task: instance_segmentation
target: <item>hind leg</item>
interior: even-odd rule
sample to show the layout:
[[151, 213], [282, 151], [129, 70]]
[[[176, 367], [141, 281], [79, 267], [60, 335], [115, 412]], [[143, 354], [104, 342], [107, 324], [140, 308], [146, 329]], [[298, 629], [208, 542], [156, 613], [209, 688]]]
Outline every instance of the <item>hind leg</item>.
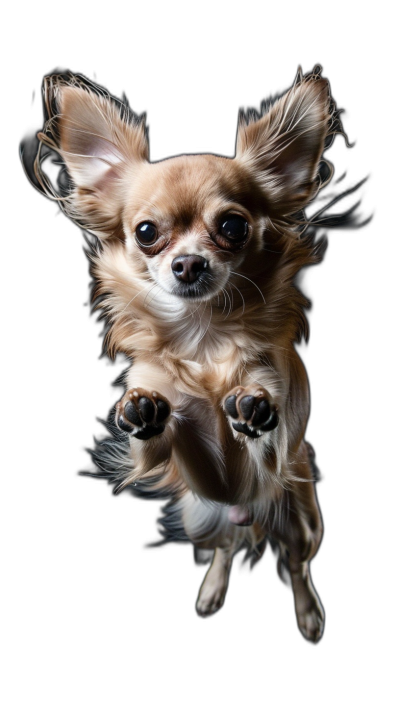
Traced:
[[230, 572], [234, 555], [240, 548], [246, 538], [247, 529], [233, 525], [228, 519], [228, 507], [211, 503], [197, 498], [188, 491], [181, 500], [182, 510], [182, 520], [185, 531], [195, 548], [195, 559], [197, 563], [205, 563], [212, 560], [199, 591], [195, 609], [199, 615], [204, 617], [214, 614], [223, 606], [229, 582]]
[[286, 518], [281, 518], [281, 523], [274, 531], [273, 535], [280, 541], [287, 558], [286, 563], [289, 570], [293, 591], [298, 627], [305, 638], [315, 643], [319, 641], [323, 633], [325, 616], [321, 602], [312, 581], [310, 573], [310, 561], [316, 553], [322, 538], [322, 523], [306, 447], [303, 443], [299, 450], [296, 468], [296, 476], [306, 480], [302, 482], [295, 482], [288, 494], [288, 501]]
[[291, 579], [295, 602], [295, 607], [298, 626], [301, 632], [305, 638], [315, 643], [321, 639], [323, 633], [325, 618], [323, 607], [317, 592], [314, 587], [310, 575], [309, 562], [301, 562], [296, 558], [289, 558], [289, 566]]
[[214, 556], [210, 567], [207, 572], [200, 589], [196, 605], [196, 610], [199, 615], [204, 617], [214, 614], [223, 606], [228, 586], [231, 567], [236, 548], [232, 542], [228, 547], [217, 547], [214, 552]]

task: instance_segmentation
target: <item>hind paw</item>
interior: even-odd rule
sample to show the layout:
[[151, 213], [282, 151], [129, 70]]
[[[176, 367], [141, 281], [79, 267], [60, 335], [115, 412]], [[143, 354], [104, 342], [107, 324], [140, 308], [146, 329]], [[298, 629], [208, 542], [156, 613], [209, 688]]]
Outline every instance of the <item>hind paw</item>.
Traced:
[[116, 424], [122, 430], [128, 432], [132, 436], [141, 440], [147, 440], [154, 436], [161, 434], [165, 428], [165, 424], [171, 412], [171, 408], [166, 399], [154, 391], [152, 392], [138, 388], [129, 390], [122, 399], [116, 406]]
[[303, 636], [308, 640], [316, 644], [321, 639], [324, 629], [324, 613], [319, 602], [315, 600], [306, 611], [297, 613], [298, 626]]
[[226, 593], [226, 584], [222, 582], [212, 584], [204, 583], [200, 591], [198, 599], [196, 603], [196, 613], [202, 617], [207, 617], [217, 612], [223, 606]]

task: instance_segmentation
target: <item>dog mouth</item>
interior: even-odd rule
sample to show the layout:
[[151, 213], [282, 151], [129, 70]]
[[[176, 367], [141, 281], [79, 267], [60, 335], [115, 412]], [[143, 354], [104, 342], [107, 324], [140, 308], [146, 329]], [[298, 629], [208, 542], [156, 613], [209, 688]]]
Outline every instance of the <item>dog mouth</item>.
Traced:
[[195, 281], [191, 283], [178, 282], [172, 289], [172, 294], [182, 298], [194, 300], [201, 300], [205, 298], [209, 298], [214, 291], [215, 287], [211, 275], [203, 275]]

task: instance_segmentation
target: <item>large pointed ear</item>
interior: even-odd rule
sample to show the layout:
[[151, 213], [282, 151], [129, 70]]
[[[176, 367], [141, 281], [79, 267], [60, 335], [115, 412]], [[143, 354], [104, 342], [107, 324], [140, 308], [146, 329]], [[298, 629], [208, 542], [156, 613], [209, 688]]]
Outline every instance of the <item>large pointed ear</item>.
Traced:
[[77, 75], [52, 75], [44, 79], [43, 89], [47, 120], [44, 130], [39, 136], [40, 140], [61, 155], [68, 174], [72, 180], [70, 193], [62, 205], [68, 214], [90, 230], [106, 236], [115, 231], [120, 216], [124, 194], [122, 186], [124, 177], [142, 163], [148, 161], [148, 142], [144, 116], [138, 117], [129, 108], [128, 104], [110, 96], [105, 90]]
[[254, 111], [240, 113], [237, 137], [236, 160], [248, 169], [252, 176], [265, 192], [273, 213], [284, 216], [292, 213], [304, 207], [318, 190], [318, 168], [328, 130], [330, 118], [330, 106], [329, 83], [318, 74], [310, 74], [303, 78], [300, 69], [293, 87], [284, 95], [272, 104], [263, 103], [260, 114]]

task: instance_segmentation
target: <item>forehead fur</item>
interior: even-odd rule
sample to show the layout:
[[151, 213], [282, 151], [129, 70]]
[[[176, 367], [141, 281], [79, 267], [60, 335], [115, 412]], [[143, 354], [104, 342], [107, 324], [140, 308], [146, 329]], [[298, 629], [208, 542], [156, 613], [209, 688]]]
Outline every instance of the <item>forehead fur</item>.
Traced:
[[127, 212], [132, 214], [140, 211], [144, 214], [147, 210], [150, 215], [168, 216], [176, 223], [187, 224], [208, 211], [226, 204], [239, 204], [250, 210], [260, 210], [260, 192], [244, 168], [233, 159], [212, 155], [185, 155], [143, 165], [139, 171], [135, 171], [128, 177], [127, 192]]

